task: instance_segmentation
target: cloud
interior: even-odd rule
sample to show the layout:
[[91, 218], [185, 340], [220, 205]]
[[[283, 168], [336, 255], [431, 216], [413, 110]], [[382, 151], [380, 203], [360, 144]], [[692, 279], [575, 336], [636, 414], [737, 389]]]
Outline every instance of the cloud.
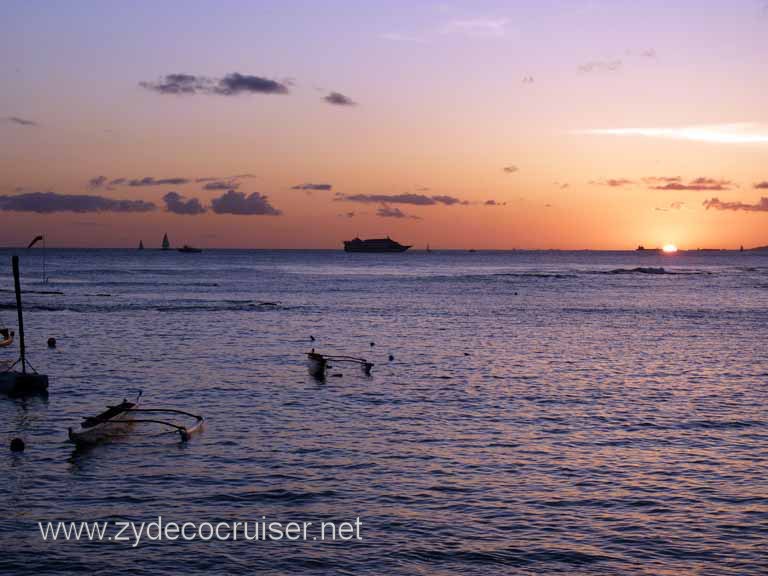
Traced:
[[91, 212], [147, 212], [155, 210], [157, 207], [154, 203], [141, 200], [117, 200], [101, 196], [91, 195], [77, 195], [59, 194], [52, 192], [32, 192], [9, 196], [0, 196], [0, 210], [9, 211], [43, 213], [68, 212], [84, 213]]
[[15, 116], [11, 116], [6, 118], [8, 122], [22, 126], [31, 127], [36, 127], [40, 125], [35, 121]]
[[227, 75], [219, 81], [214, 91], [218, 94], [227, 95], [234, 95], [244, 93], [288, 94], [288, 89], [286, 85], [276, 81], [256, 76], [233, 73]]
[[415, 190], [418, 192], [425, 192], [430, 191], [430, 188], [426, 186], [418, 185], [420, 186], [416, 186]]
[[533, 84], [534, 82], [534, 77], [529, 75], [528, 76], [524, 76], [522, 79], [522, 83], [525, 84]]
[[641, 51], [640, 56], [647, 59], [651, 59], [655, 60], [657, 58], [657, 54], [655, 49], [654, 48], [650, 48]]
[[383, 205], [377, 209], [376, 215], [383, 218], [396, 218], [398, 219], [407, 218], [419, 220], [422, 219], [420, 217], [406, 214], [396, 207], [390, 207], [386, 205]]
[[353, 211], [349, 211], [349, 212], [338, 214], [339, 217], [352, 218], [355, 216], [355, 212]]
[[405, 193], [403, 194], [390, 195], [378, 194], [365, 194], [347, 195], [337, 194], [336, 201], [343, 201], [365, 203], [409, 204], [414, 205], [427, 206], [439, 204], [449, 205], [460, 204], [468, 204], [468, 202], [454, 197], [445, 195], [428, 196], [421, 194]]
[[188, 179], [179, 177], [156, 179], [152, 177], [144, 177], [140, 179], [134, 179], [127, 181], [128, 186], [135, 187], [157, 186], [162, 185], [182, 185], [190, 182]]
[[176, 192], [170, 192], [162, 196], [166, 206], [166, 211], [176, 214], [183, 215], [195, 215], [204, 213], [206, 210], [197, 198], [193, 198], [187, 199]]
[[221, 196], [212, 200], [211, 205], [211, 209], [217, 214], [254, 215], [271, 215], [276, 216], [281, 214], [280, 210], [276, 209], [270, 204], [266, 195], [254, 192], [247, 196], [245, 193], [229, 190]]
[[169, 74], [154, 82], [139, 82], [140, 87], [163, 94], [177, 95], [208, 94], [231, 96], [246, 93], [279, 94], [288, 94], [288, 88], [286, 84], [273, 80], [261, 77], [233, 72], [218, 79], [181, 73]]
[[716, 197], [703, 201], [703, 204], [707, 210], [711, 209], [722, 210], [737, 211], [760, 212], [768, 212], [768, 197], [761, 197], [759, 201], [754, 204], [750, 204], [738, 201], [739, 202], [723, 202]]
[[508, 204], [505, 202], [497, 202], [497, 201], [493, 199], [489, 199], [484, 202], [483, 205], [488, 206], [495, 206], [499, 207], [501, 206], [505, 206]]
[[294, 190], [319, 191], [329, 191], [333, 188], [331, 184], [322, 183], [318, 184], [314, 183], [306, 183], [297, 185], [290, 187]]
[[658, 211], [667, 212], [671, 210], [675, 210], [676, 211], [680, 210], [684, 207], [685, 203], [680, 201], [675, 201], [677, 202], [672, 202], [670, 203], [668, 208], [664, 208], [656, 207], [655, 210]]
[[92, 178], [88, 182], [88, 188], [93, 189], [98, 189], [104, 187], [108, 182], [108, 178], [105, 176], [97, 176]]
[[646, 177], [642, 179], [645, 184], [651, 185], [655, 185], [668, 183], [681, 182], [682, 178], [678, 176], [672, 177]]
[[508, 165], [503, 168], [504, 173], [514, 173], [519, 171], [519, 168], [515, 165]]
[[733, 182], [726, 180], [720, 180], [709, 178], [699, 177], [686, 183], [675, 177], [670, 179], [666, 183], [649, 186], [651, 189], [660, 190], [689, 191], [713, 191], [730, 190], [733, 186]]
[[633, 184], [633, 181], [628, 179], [622, 178], [618, 178], [616, 179], [612, 178], [610, 179], [595, 181], [590, 181], [591, 184], [601, 185], [611, 187], [621, 187]]
[[357, 104], [353, 100], [346, 96], [338, 92], [332, 92], [323, 98], [326, 102], [333, 105], [344, 106], [354, 106]]
[[571, 131], [574, 134], [620, 136], [639, 136], [649, 138], [680, 140], [725, 144], [755, 144], [768, 143], [768, 126], [755, 123], [731, 123], [733, 124], [696, 125], [673, 127], [627, 128], [593, 129]]
[[227, 181], [234, 182], [241, 179], [245, 179], [256, 178], [256, 175], [247, 173], [230, 176], [222, 177], [217, 176], [215, 177], [199, 177], [194, 180], [197, 183], [203, 183], [217, 181]]
[[614, 72], [620, 70], [622, 66], [622, 60], [616, 60], [604, 61], [598, 60], [586, 62], [578, 66], [578, 72], [583, 74], [609, 72]]
[[753, 187], [756, 189], [768, 189], [768, 181], [761, 181], [763, 182], [755, 183]]
[[501, 18], [475, 18], [471, 19], [463, 19], [453, 20], [445, 24], [442, 29], [442, 34], [452, 34], [456, 33], [472, 37], [500, 37], [506, 35], [506, 26], [509, 20]]
[[[208, 190], [231, 190], [239, 188], [240, 184], [237, 180], [206, 180], [204, 186], [203, 184], [203, 189]], [[197, 181], [199, 182], [202, 180], [198, 179]]]

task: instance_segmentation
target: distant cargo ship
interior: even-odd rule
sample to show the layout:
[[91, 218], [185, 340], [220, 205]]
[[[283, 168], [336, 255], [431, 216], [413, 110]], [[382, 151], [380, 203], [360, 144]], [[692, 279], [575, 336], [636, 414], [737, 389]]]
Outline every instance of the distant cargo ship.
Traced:
[[358, 238], [348, 241], [344, 241], [344, 251], [349, 252], [387, 253], [407, 251], [411, 246], [401, 244], [387, 237], [383, 239], [371, 239], [363, 240]]

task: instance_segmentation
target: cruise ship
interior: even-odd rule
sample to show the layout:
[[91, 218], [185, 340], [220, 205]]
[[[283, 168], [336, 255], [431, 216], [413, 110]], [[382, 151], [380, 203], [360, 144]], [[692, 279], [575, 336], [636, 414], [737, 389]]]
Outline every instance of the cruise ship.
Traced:
[[363, 240], [358, 238], [348, 241], [344, 241], [344, 250], [347, 252], [370, 252], [368, 253], [403, 252], [408, 250], [411, 246], [401, 244], [387, 237], [382, 239], [369, 239]]

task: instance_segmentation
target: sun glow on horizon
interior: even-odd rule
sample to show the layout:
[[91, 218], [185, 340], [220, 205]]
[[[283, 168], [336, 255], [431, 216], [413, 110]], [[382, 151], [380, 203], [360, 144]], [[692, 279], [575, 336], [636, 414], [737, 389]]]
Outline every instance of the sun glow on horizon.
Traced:
[[678, 250], [677, 246], [673, 244], [665, 244], [662, 249], [664, 253], [670, 254], [672, 253], [676, 253]]

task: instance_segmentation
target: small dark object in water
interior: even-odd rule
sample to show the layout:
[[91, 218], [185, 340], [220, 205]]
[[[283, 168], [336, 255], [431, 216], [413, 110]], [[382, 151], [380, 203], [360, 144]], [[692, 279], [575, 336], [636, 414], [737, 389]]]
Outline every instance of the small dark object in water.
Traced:
[[370, 346], [373, 347], [375, 346], [375, 343], [374, 342], [370, 342]]
[[56, 339], [53, 337], [49, 337], [47, 340], [47, 344], [48, 348], [56, 348]]
[[389, 361], [393, 361], [394, 360], [394, 356], [391, 354], [389, 354]]
[[514, 292], [514, 295], [517, 296], [518, 294], [518, 292]]
[[310, 339], [311, 341], [315, 341], [315, 337], [312, 335], [310, 335]]
[[344, 375], [341, 373], [335, 373], [330, 376], [334, 377], [341, 377]]
[[466, 356], [470, 356], [471, 354], [467, 352], [464, 352], [465, 357]]
[[20, 452], [24, 451], [25, 447], [24, 441], [20, 438], [16, 437], [11, 440], [10, 445], [10, 450], [13, 452]]

